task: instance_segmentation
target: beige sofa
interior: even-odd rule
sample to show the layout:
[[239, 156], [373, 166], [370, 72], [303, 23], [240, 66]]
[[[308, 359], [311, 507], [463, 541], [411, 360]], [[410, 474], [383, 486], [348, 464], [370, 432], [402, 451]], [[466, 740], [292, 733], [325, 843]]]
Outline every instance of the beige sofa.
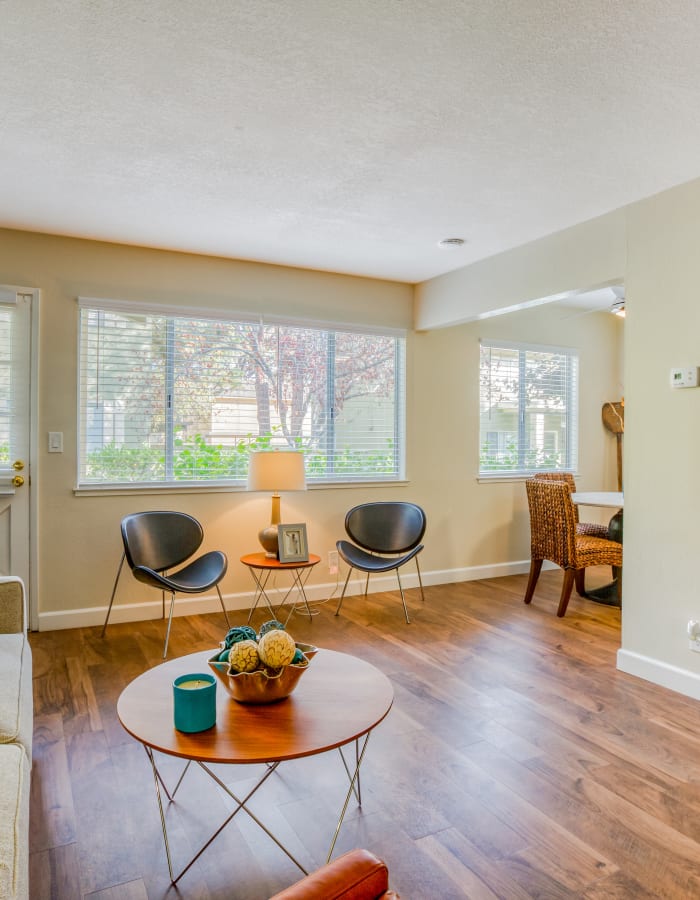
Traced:
[[27, 613], [24, 586], [21, 580], [15, 577], [0, 577], [0, 900], [29, 897], [28, 883], [29, 793], [32, 746], [33, 714], [31, 651], [27, 637]]

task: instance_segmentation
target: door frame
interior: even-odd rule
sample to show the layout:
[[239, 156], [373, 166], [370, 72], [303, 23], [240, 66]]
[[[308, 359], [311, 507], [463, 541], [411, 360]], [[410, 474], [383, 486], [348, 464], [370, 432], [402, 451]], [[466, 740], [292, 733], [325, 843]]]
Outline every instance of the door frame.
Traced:
[[29, 376], [30, 380], [28, 437], [29, 505], [29, 583], [26, 587], [29, 600], [28, 607], [29, 631], [39, 631], [38, 599], [39, 591], [38, 564], [38, 492], [39, 482], [38, 459], [38, 387], [39, 365], [39, 311], [41, 295], [41, 289], [2, 283], [4, 288], [29, 297], [31, 306], [30, 319]]
[[37, 288], [32, 288], [28, 290], [31, 294], [30, 367], [30, 401], [29, 446], [31, 481], [30, 479], [29, 544], [30, 559], [29, 616], [29, 629], [36, 632], [39, 628], [39, 601], [38, 556], [38, 499], [39, 477], [38, 454], [38, 409], [39, 387], [39, 336], [41, 291]]

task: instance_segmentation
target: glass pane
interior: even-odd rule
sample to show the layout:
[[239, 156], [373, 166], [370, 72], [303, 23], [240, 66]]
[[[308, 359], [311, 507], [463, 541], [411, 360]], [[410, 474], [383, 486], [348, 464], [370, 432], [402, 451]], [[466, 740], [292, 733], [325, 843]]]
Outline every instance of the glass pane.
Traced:
[[12, 415], [13, 411], [12, 346], [12, 319], [13, 307], [0, 307], [0, 465], [9, 463], [11, 455]]
[[524, 443], [525, 447], [524, 467], [529, 470], [548, 470], [562, 468], [567, 465], [568, 436], [568, 419], [567, 402], [568, 398], [567, 367], [568, 357], [563, 354], [530, 351], [525, 354], [525, 397], [526, 409], [524, 425], [525, 435]]
[[480, 363], [480, 473], [519, 472], [572, 468], [576, 466], [577, 420], [577, 357], [566, 352], [515, 348], [501, 348], [482, 345]]
[[519, 350], [494, 348], [482, 345], [480, 365], [480, 472], [511, 471], [519, 466], [518, 429], [520, 385], [519, 362]]
[[403, 409], [403, 342], [393, 337], [329, 331], [325, 329], [127, 314], [102, 310], [81, 310], [81, 483], [171, 481], [246, 480], [249, 451], [271, 447], [305, 449], [308, 478], [396, 477], [401, 470], [397, 436]]
[[328, 473], [349, 477], [398, 476], [397, 445], [397, 380], [400, 375], [400, 367], [397, 363], [397, 341], [392, 337], [337, 332], [335, 336], [333, 418], [333, 447], [329, 448]]
[[165, 318], [134, 316], [100, 310], [83, 311], [81, 343], [81, 416], [81, 481], [89, 483], [162, 481], [165, 476]]
[[252, 399], [245, 383], [245, 338], [234, 323], [208, 320], [175, 319], [172, 328], [172, 357], [173, 379], [169, 389], [172, 396], [172, 420], [170, 437], [173, 453], [173, 466], [167, 477], [183, 481], [232, 479], [241, 480], [247, 475], [247, 454], [238, 450], [242, 441], [246, 447], [253, 429]]

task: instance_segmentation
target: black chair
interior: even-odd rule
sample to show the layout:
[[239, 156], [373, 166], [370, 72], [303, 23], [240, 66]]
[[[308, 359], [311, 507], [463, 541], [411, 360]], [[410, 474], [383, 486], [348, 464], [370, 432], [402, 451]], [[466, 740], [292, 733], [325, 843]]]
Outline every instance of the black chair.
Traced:
[[161, 590], [163, 615], [165, 617], [165, 593], [170, 592], [171, 602], [163, 654], [166, 658], [176, 593], [198, 594], [216, 588], [228, 628], [229, 621], [219, 587], [219, 583], [227, 571], [227, 557], [222, 551], [211, 551], [192, 561], [176, 572], [168, 574], [169, 570], [186, 561], [199, 549], [203, 540], [203, 529], [199, 522], [190, 515], [172, 511], [147, 511], [126, 516], [120, 524], [124, 549], [114, 585], [102, 633], [105, 633], [125, 558], [136, 580]]
[[395, 569], [403, 604], [406, 622], [410, 623], [398, 569], [409, 561], [415, 558], [422, 600], [424, 600], [422, 580], [417, 555], [424, 548], [421, 543], [426, 527], [426, 518], [423, 509], [412, 502], [367, 502], [354, 507], [346, 514], [345, 527], [347, 534], [354, 543], [343, 540], [338, 541], [336, 545], [340, 556], [350, 567], [335, 614], [339, 614], [352, 570], [357, 569], [366, 573], [365, 596], [367, 592], [370, 574], [386, 573]]

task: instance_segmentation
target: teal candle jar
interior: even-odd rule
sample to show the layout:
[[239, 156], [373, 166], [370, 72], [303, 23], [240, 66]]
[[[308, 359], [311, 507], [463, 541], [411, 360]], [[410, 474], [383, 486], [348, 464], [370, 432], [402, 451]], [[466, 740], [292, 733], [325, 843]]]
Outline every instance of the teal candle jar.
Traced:
[[174, 702], [174, 725], [177, 730], [188, 733], [201, 732], [214, 726], [216, 722], [216, 681], [213, 675], [205, 673], [179, 675], [173, 682]]

